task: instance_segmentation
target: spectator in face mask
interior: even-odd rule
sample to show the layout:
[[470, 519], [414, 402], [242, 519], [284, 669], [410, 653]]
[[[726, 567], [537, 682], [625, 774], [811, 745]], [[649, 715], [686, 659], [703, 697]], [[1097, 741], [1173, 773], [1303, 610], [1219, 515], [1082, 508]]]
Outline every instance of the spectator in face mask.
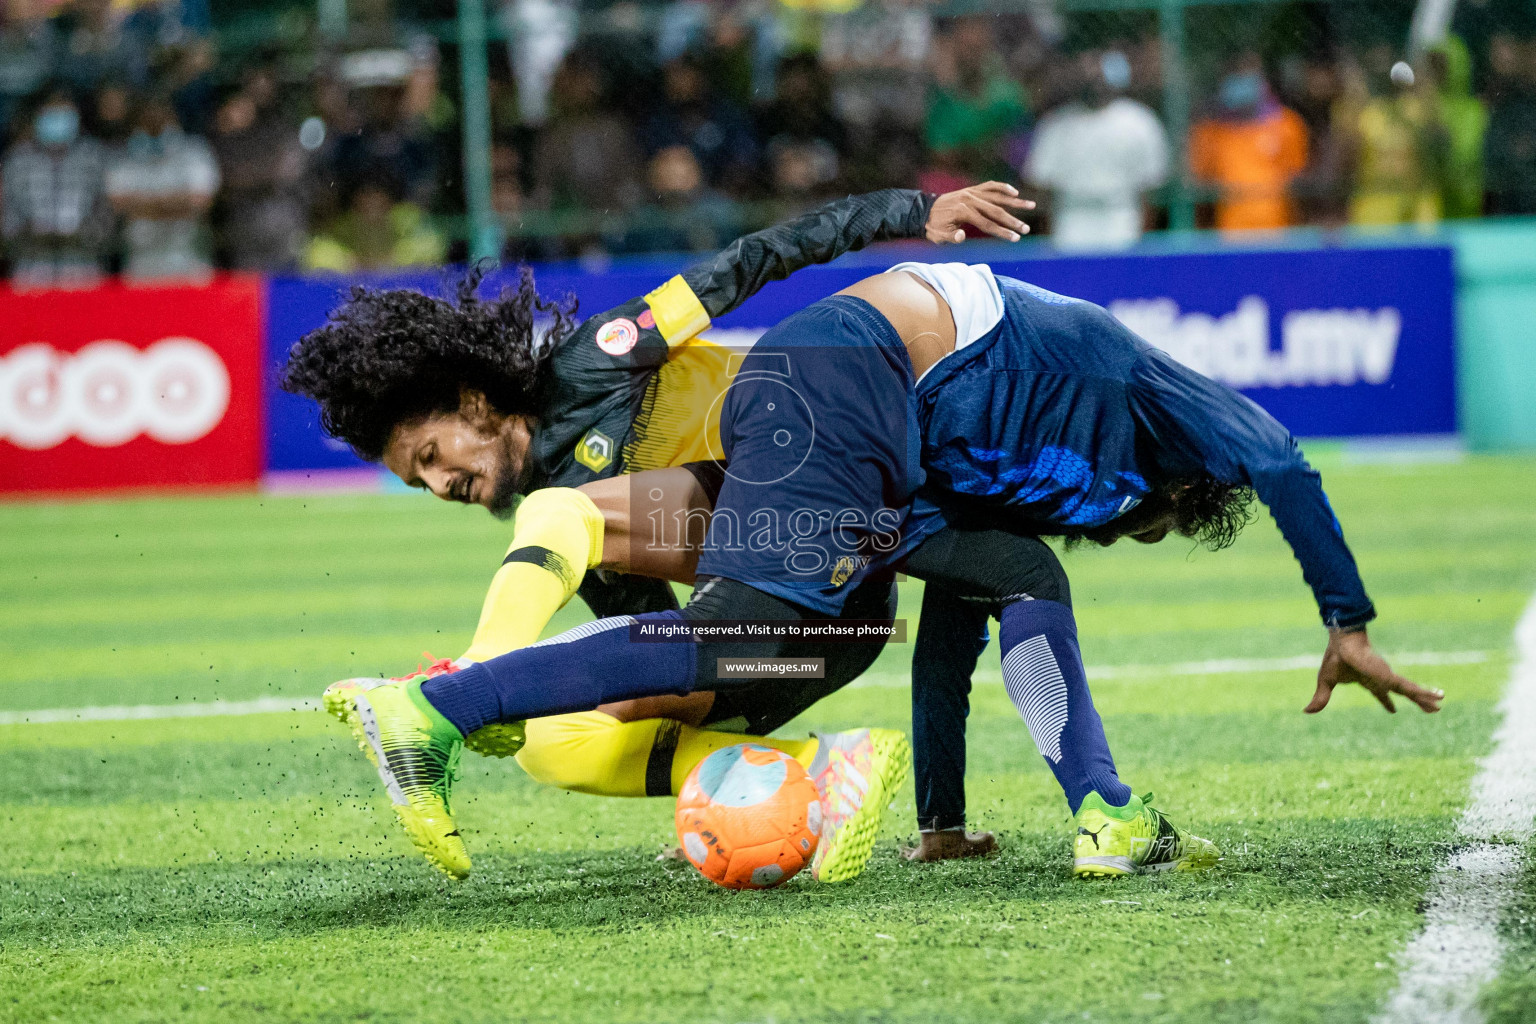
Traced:
[[111, 218], [104, 199], [104, 153], [99, 143], [80, 134], [80, 113], [66, 89], [50, 89], [36, 106], [29, 134], [14, 146], [3, 165], [3, 233], [13, 264], [13, 278], [18, 287], [89, 287], [103, 274]]
[[1244, 54], [1220, 82], [1214, 112], [1195, 125], [1190, 138], [1191, 173], [1197, 180], [1216, 187], [1215, 224], [1222, 231], [1275, 230], [1295, 223], [1290, 183], [1307, 167], [1309, 138], [1302, 117], [1279, 103], [1270, 90], [1257, 53]]
[[1121, 95], [1130, 84], [1130, 63], [1122, 52], [1109, 51], [1085, 55], [1080, 62], [1081, 83], [1080, 96], [1046, 115], [1035, 132], [1024, 173], [1031, 181], [1052, 191], [1051, 238], [1058, 247], [1070, 249], [1121, 248], [1135, 244], [1146, 221], [1141, 194], [1165, 181], [1168, 168], [1168, 144], [1161, 124], [1148, 106]]
[[185, 134], [177, 123], [171, 103], [166, 96], [154, 96], [141, 105], [124, 152], [109, 168], [106, 188], [113, 205], [124, 218], [125, 278], [142, 281], [171, 279], [196, 280], [210, 276], [212, 267], [205, 250], [205, 219], [220, 181], [216, 159], [203, 139]]

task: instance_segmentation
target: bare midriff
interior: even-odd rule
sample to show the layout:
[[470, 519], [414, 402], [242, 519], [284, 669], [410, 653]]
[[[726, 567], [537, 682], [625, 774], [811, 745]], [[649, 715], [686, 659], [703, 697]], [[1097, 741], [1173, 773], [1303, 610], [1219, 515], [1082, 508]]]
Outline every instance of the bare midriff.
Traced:
[[905, 272], [895, 272], [870, 277], [857, 282], [839, 293], [859, 298], [869, 303], [889, 321], [907, 349], [916, 378], [920, 376], [956, 348], [956, 329], [948, 304], [932, 286], [915, 275]]

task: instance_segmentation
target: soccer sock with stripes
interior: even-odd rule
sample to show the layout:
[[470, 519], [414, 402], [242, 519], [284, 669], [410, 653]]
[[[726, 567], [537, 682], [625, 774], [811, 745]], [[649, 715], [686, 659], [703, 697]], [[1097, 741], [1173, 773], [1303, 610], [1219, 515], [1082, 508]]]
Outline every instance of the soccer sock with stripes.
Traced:
[[1074, 815], [1089, 792], [1096, 791], [1106, 802], [1117, 807], [1129, 801], [1132, 792], [1118, 777], [1099, 715], [1092, 704], [1077, 638], [1075, 620], [1070, 607], [1054, 601], [1022, 599], [1009, 604], [1002, 610], [1000, 635], [1003, 677], [1009, 696], [1023, 718], [1038, 749], [1054, 773]]
[[601, 558], [604, 530], [602, 514], [587, 495], [568, 487], [539, 490], [524, 500], [517, 510], [512, 543], [487, 592], [473, 642], [460, 661], [479, 662], [535, 642], [553, 615], [574, 595], [587, 569]]
[[[679, 611], [669, 611], [595, 620], [544, 641], [423, 682], [421, 694], [465, 736], [493, 722], [512, 722], [551, 715], [593, 710], [602, 704], [634, 698], [691, 693], [697, 677], [697, 653], [687, 621]], [[676, 634], [677, 642], [632, 642], [629, 627], [638, 623]]]

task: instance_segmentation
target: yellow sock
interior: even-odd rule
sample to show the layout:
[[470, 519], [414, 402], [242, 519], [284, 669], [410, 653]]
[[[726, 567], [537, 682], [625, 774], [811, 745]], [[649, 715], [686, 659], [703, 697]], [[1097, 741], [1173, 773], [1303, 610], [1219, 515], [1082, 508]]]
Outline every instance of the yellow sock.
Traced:
[[[785, 751], [808, 769], [819, 745], [817, 739], [787, 740], [698, 729], [665, 718], [623, 722], [597, 711], [530, 720], [526, 724], [526, 742], [515, 759], [534, 780], [571, 791], [610, 796], [674, 795], [693, 768], [712, 752], [735, 744], [754, 743]], [[476, 633], [462, 660], [479, 662], [534, 643], [555, 613], [573, 596], [587, 569], [601, 559], [604, 525], [601, 513], [587, 496], [568, 487], [534, 491], [518, 508], [512, 544], [486, 595]]]
[[604, 526], [601, 513], [586, 494], [570, 488], [550, 488], [531, 493], [518, 508], [512, 544], [486, 595], [476, 633], [462, 659], [479, 662], [535, 642], [551, 618], [573, 596], [588, 568], [601, 560]]
[[647, 795], [647, 770], [659, 727], [668, 723], [656, 718], [624, 724], [606, 713], [594, 711], [529, 720], [526, 725], [527, 742], [515, 757], [519, 764], [537, 782], [576, 792], [610, 796], [642, 797]]
[[536, 781], [572, 791], [605, 796], [639, 797], [675, 794], [693, 768], [713, 751], [741, 743], [755, 743], [784, 751], [808, 768], [818, 748], [817, 739], [787, 740], [702, 730], [667, 719], [648, 719], [624, 723], [604, 713], [593, 711], [531, 720], [526, 723], [526, 743], [516, 756], [519, 765]]

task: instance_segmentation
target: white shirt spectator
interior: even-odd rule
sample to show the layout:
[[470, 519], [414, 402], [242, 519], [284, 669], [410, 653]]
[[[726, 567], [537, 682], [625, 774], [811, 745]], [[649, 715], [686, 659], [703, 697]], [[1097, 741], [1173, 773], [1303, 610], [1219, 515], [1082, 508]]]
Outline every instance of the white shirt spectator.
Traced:
[[[179, 200], [188, 200], [187, 208], [204, 209], [220, 184], [219, 166], [206, 142], [170, 126], [155, 137], [136, 132], [122, 156], [107, 171], [107, 193], [114, 201], [131, 200], [151, 204], [162, 201], [174, 207]], [[169, 208], [160, 216], [130, 216], [125, 220], [125, 276], [136, 280], [205, 279], [213, 272], [202, 244], [203, 215], [173, 216]]]
[[1165, 133], [1155, 113], [1142, 103], [1122, 96], [1097, 109], [1076, 101], [1054, 111], [1041, 121], [1033, 140], [1024, 175], [1030, 181], [1053, 191], [1052, 240], [1063, 249], [1112, 249], [1133, 246], [1141, 234], [1143, 223], [1142, 193], [1165, 182], [1168, 173], [1169, 151]]

